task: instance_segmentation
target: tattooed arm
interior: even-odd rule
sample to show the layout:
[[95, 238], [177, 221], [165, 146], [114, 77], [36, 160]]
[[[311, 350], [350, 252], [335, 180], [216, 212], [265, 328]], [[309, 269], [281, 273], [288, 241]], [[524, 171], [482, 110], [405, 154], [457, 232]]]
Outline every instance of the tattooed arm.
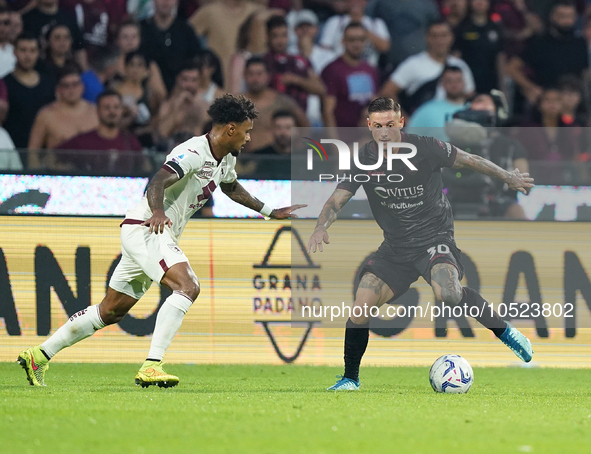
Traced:
[[152, 216], [142, 224], [149, 227], [150, 233], [163, 233], [166, 226], [172, 227], [172, 221], [165, 215], [164, 208], [164, 190], [179, 180], [178, 175], [161, 168], [152, 178], [148, 184], [146, 191], [146, 195], [149, 206], [152, 212]]
[[323, 250], [322, 242], [329, 244], [329, 237], [327, 231], [328, 227], [337, 219], [338, 214], [345, 204], [350, 200], [353, 195], [351, 192], [343, 189], [336, 189], [329, 199], [326, 202], [319, 216], [315, 230], [309, 240], [308, 247], [308, 252], [316, 252], [317, 247], [321, 253]]
[[[260, 213], [265, 204], [253, 196], [236, 180], [231, 183], [221, 183], [220, 187], [224, 193], [235, 202]], [[270, 213], [269, 217], [276, 219], [282, 219], [297, 218], [297, 215], [291, 213], [295, 210], [306, 206], [308, 205], [295, 205], [287, 207], [274, 209]]]
[[471, 169], [483, 174], [500, 180], [508, 184], [509, 188], [523, 193], [528, 194], [530, 189], [534, 187], [533, 180], [528, 173], [522, 173], [516, 168], [513, 172], [506, 171], [492, 162], [479, 156], [468, 153], [458, 149], [453, 168], [457, 169], [466, 168]]

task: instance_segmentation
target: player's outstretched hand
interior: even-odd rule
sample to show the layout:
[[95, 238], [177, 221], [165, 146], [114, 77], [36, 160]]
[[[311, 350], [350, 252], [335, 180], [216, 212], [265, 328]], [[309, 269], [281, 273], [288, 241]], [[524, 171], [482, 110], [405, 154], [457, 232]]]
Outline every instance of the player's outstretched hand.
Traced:
[[318, 250], [323, 253], [323, 242], [329, 245], [329, 236], [325, 227], [321, 226], [317, 226], [314, 232], [311, 236], [308, 243], [308, 253], [312, 252], [314, 253]]
[[163, 233], [165, 226], [172, 227], [172, 222], [165, 214], [163, 210], [158, 210], [153, 213], [152, 217], [141, 224], [149, 227], [149, 233], [157, 233], [155, 234]]
[[534, 180], [529, 173], [521, 173], [518, 169], [514, 169], [510, 174], [509, 178], [507, 182], [510, 188], [510, 189], [522, 192], [523, 194], [527, 195], [534, 186]]
[[279, 208], [275, 209], [271, 212], [270, 217], [274, 219], [296, 219], [299, 217], [291, 212], [301, 208], [307, 207], [307, 204], [298, 204], [300, 205], [295, 205], [287, 207]]

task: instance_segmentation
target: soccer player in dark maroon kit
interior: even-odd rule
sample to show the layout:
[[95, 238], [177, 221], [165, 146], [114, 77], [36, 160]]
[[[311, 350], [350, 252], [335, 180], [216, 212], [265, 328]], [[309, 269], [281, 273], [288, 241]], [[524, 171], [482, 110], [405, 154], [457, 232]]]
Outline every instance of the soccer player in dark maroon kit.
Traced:
[[[361, 311], [352, 311], [346, 326], [344, 351], [345, 373], [329, 390], [357, 390], [359, 386], [359, 366], [369, 340], [369, 309], [381, 305], [404, 294], [421, 275], [431, 285], [438, 299], [448, 305], [458, 305], [465, 308], [468, 316], [472, 307], [478, 307], [480, 316], [475, 319], [489, 329], [523, 361], [530, 362], [533, 354], [531, 343], [523, 334], [503, 320], [475, 290], [461, 285], [463, 267], [460, 261], [460, 251], [455, 244], [452, 209], [443, 191], [441, 167], [468, 168], [505, 182], [512, 189], [527, 194], [533, 186], [533, 180], [527, 173], [509, 172], [481, 157], [467, 153], [448, 143], [442, 142], [430, 137], [404, 133], [400, 130], [404, 124], [399, 104], [389, 98], [381, 97], [371, 102], [368, 108], [368, 125], [374, 139], [359, 149], [359, 163], [365, 165], [377, 164], [378, 160], [378, 147], [383, 148], [384, 159], [380, 168], [372, 171], [357, 170], [357, 174], [371, 174], [369, 178], [357, 179], [368, 182], [343, 181], [324, 205], [308, 244], [309, 252], [323, 251], [323, 242], [329, 244], [328, 228], [337, 218], [339, 212], [355, 193], [360, 186], [364, 186], [374, 218], [384, 232], [384, 241], [376, 252], [370, 256], [361, 272], [361, 278], [352, 307], [360, 307]], [[415, 156], [407, 159], [418, 170], [411, 170], [403, 160], [393, 159], [391, 170], [387, 171], [386, 146], [388, 142], [401, 142], [414, 145], [418, 151]], [[409, 153], [404, 148], [392, 152]], [[393, 175], [403, 175], [402, 179]]]

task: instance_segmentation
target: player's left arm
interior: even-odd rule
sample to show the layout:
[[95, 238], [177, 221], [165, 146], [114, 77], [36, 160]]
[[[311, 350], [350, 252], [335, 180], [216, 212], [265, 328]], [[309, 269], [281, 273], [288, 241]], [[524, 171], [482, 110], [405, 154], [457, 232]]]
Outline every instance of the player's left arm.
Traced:
[[232, 182], [228, 183], [221, 182], [220, 185], [221, 190], [232, 200], [244, 206], [260, 213], [264, 216], [276, 219], [296, 219], [298, 216], [292, 212], [308, 205], [294, 205], [287, 207], [272, 209], [252, 195], [236, 180]]
[[479, 156], [468, 153], [462, 150], [458, 149], [454, 163], [452, 167], [456, 169], [467, 168], [500, 180], [508, 184], [509, 188], [513, 190], [519, 191], [527, 195], [532, 187], [534, 187], [534, 179], [530, 177], [529, 173], [521, 173], [518, 168], [510, 172], [505, 170], [488, 160]]

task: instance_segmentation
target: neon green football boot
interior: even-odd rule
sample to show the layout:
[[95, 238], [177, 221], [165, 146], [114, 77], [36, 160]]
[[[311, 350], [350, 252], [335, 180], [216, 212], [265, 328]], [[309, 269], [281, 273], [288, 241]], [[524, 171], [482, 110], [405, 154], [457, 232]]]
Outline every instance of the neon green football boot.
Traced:
[[46, 386], [44, 380], [45, 373], [49, 367], [49, 361], [42, 351], [39, 345], [25, 350], [20, 353], [17, 359], [17, 361], [25, 371], [30, 385], [37, 386]]
[[142, 388], [152, 385], [157, 385], [165, 388], [177, 386], [179, 382], [179, 378], [173, 375], [166, 373], [163, 368], [163, 361], [145, 361], [135, 377], [135, 385], [142, 385]]

